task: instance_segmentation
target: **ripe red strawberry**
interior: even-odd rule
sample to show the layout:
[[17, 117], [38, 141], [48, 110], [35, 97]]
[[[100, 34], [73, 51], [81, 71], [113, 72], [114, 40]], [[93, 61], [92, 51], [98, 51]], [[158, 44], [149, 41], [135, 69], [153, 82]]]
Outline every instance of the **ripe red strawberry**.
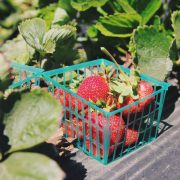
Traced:
[[[138, 111], [138, 107], [135, 106], [137, 105], [134, 105], [129, 108], [124, 110], [123, 112], [123, 116], [126, 117], [128, 116], [128, 113], [131, 115], [136, 112]], [[122, 105], [123, 106], [129, 105], [134, 102], [136, 101], [130, 96], [126, 98]]]
[[87, 100], [93, 100], [91, 101], [96, 102], [98, 100], [102, 100], [106, 101], [106, 99], [108, 95], [109, 90], [109, 86], [104, 78], [100, 76], [89, 76], [82, 82], [78, 88], [77, 93], [78, 95]]
[[125, 146], [127, 146], [131, 145], [137, 141], [139, 137], [139, 135], [138, 131], [131, 129], [126, 129], [126, 135]]
[[[111, 134], [110, 135], [110, 144], [112, 145], [116, 143], [116, 137], [117, 139], [118, 137], [117, 142], [120, 142], [124, 134], [125, 124], [123, 119], [119, 116], [115, 115], [110, 117], [110, 119], [108, 119], [100, 113], [99, 113], [97, 117], [98, 119], [98, 124], [101, 129], [99, 129], [99, 140], [102, 145], [103, 143], [103, 130], [104, 132], [103, 126], [105, 129], [105, 127], [109, 120], [110, 126], [110, 128], [109, 129]], [[97, 129], [96, 127], [92, 125], [92, 137], [95, 141], [96, 139], [96, 135]], [[91, 120], [94, 125], [96, 122], [96, 114], [94, 111], [91, 115]], [[87, 131], [86, 132], [86, 136], [89, 136], [89, 125], [90, 124], [86, 123], [86, 127]], [[88, 117], [87, 118], [88, 120]]]
[[[138, 91], [139, 99], [141, 99], [153, 93], [153, 89], [152, 85], [147, 82], [143, 80], [142, 79], [139, 83], [138, 87]], [[139, 103], [138, 106], [138, 112], [140, 112], [144, 109], [142, 108], [147, 106], [152, 102], [150, 101], [154, 100], [154, 97], [150, 98], [149, 98], [145, 100], [144, 101]]]
[[[63, 105], [72, 109], [73, 110], [75, 110], [76, 104], [77, 102], [77, 106], [78, 110], [81, 110], [82, 106], [82, 104], [81, 100], [77, 99], [72, 95], [67, 92], [63, 92], [65, 91], [61, 89], [55, 89], [54, 92], [54, 96], [57, 100], [59, 98], [60, 101], [62, 105]], [[84, 107], [88, 106], [84, 104]], [[65, 100], [64, 98], [65, 95]], [[70, 103], [71, 101], [71, 105]]]
[[[123, 112], [123, 116], [126, 117], [128, 116], [128, 113], [130, 113], [130, 115], [136, 112], [142, 112], [143, 108], [147, 107], [151, 102], [153, 99], [154, 101], [154, 97], [150, 98], [149, 98], [145, 100], [144, 101], [139, 103], [138, 105], [134, 105], [129, 108], [130, 109], [125, 109]], [[153, 93], [153, 89], [152, 85], [147, 82], [143, 80], [141, 80], [138, 85], [138, 91], [139, 99], [145, 98], [147, 96]], [[137, 100], [135, 100], [130, 96], [126, 98], [123, 104], [123, 106], [129, 105], [130, 104], [136, 101]], [[136, 107], [137, 106], [139, 107]]]
[[[93, 143], [92, 146], [93, 155], [96, 156], [97, 156], [97, 151], [96, 144]], [[112, 144], [109, 148], [109, 152], [108, 156], [111, 156], [113, 154], [114, 150], [114, 146]], [[90, 150], [90, 141], [88, 140], [86, 140], [86, 147], [89, 152]], [[100, 156], [103, 157], [104, 156], [104, 152], [103, 148], [100, 148]]]
[[124, 104], [122, 104], [118, 102], [116, 102], [116, 106], [118, 110], [119, 109], [124, 106], [122, 105]]
[[[63, 128], [63, 132], [65, 135], [67, 130], [67, 135], [69, 137], [73, 137], [77, 138], [78, 133], [79, 134], [79, 139], [81, 140], [83, 138], [82, 131], [83, 127], [83, 123], [81, 119], [77, 119], [79, 120], [76, 122], [76, 118], [75, 116], [72, 120], [72, 123], [69, 121], [66, 122], [66, 125], [65, 123], [60, 126]], [[71, 131], [71, 128], [75, 129], [73, 130], [75, 131]], [[76, 128], [78, 128], [78, 132], [77, 132]], [[67, 126], [67, 129], [66, 128]]]

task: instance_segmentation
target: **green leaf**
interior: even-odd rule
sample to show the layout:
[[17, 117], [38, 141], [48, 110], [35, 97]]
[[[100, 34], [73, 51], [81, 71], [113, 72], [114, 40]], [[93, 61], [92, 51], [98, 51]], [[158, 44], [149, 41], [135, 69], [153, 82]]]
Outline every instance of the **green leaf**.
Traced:
[[172, 26], [174, 30], [174, 35], [176, 39], [178, 47], [179, 49], [180, 47], [180, 11], [177, 11], [173, 12], [171, 19], [172, 21]]
[[98, 32], [98, 31], [95, 26], [96, 25], [94, 25], [90, 26], [87, 30], [87, 34], [90, 38], [94, 39], [92, 38], [97, 38]]
[[20, 100], [16, 102], [13, 108], [9, 113], [5, 115], [4, 120], [5, 128], [4, 133], [9, 139], [9, 143], [11, 146], [10, 152], [29, 148], [41, 143], [45, 141], [54, 133], [58, 126], [58, 121], [61, 112], [61, 108], [59, 104], [49, 93], [44, 91], [45, 90], [37, 89], [27, 93], [22, 93]]
[[144, 25], [149, 21], [161, 6], [162, 2], [162, 0], [144, 0], [144, 4], [146, 4], [146, 5], [145, 9], [141, 12], [142, 19], [142, 23], [140, 24]]
[[21, 35], [22, 35], [24, 39], [27, 43], [28, 45], [40, 52], [44, 51], [43, 50], [42, 41], [43, 43], [43, 38], [45, 34], [46, 30], [46, 26], [45, 21], [39, 18], [35, 18], [33, 19], [27, 20], [21, 23], [19, 27], [19, 31]]
[[76, 31], [76, 28], [74, 26], [68, 25], [63, 25], [65, 26], [57, 27], [51, 29], [47, 32], [46, 33], [43, 39], [43, 47], [45, 52], [48, 53], [54, 53], [55, 51], [56, 43], [62, 42], [63, 41], [75, 35]]
[[104, 5], [108, 0], [72, 0], [71, 3], [71, 4], [73, 7], [74, 8], [79, 11], [85, 11], [90, 8], [93, 7], [100, 7]]
[[127, 96], [131, 94], [132, 92], [132, 87], [127, 85], [123, 87], [121, 95], [123, 96]]
[[68, 25], [63, 25], [65, 26], [55, 27], [53, 28], [48, 31], [45, 35], [43, 39], [43, 44], [47, 44], [45, 43], [50, 39], [56, 42], [59, 41], [63, 41], [75, 35], [76, 31], [76, 28], [74, 26]]
[[47, 32], [46, 31], [46, 26], [45, 21], [39, 18], [35, 18], [33, 19], [24, 21], [19, 27], [19, 30], [24, 39], [27, 43], [30, 46], [42, 54], [51, 53], [51, 54], [55, 52], [57, 42], [66, 40], [74, 35], [75, 35], [76, 29], [74, 26], [68, 25], [54, 27]]
[[0, 53], [0, 94], [2, 90], [3, 91], [7, 89], [11, 82], [10, 77], [9, 71], [10, 67], [10, 62], [4, 59], [4, 58]]
[[161, 30], [165, 30], [164, 26], [161, 22], [161, 21], [160, 17], [156, 15], [156, 16], [153, 17], [153, 26], [157, 29]]
[[119, 95], [118, 100], [119, 103], [123, 103], [124, 100], [123, 96]]
[[62, 64], [68, 65], [72, 65], [74, 59], [75, 61], [77, 54], [77, 52], [73, 50], [73, 48], [75, 43], [75, 39], [72, 35], [72, 37], [63, 41], [61, 40], [57, 42], [56, 46], [56, 50], [53, 55], [58, 68]]
[[32, 58], [35, 52], [34, 49], [27, 45], [27, 44], [22, 37], [23, 36], [18, 36], [18, 37], [8, 41], [6, 41], [0, 49], [0, 52], [4, 55], [6, 59], [16, 61], [18, 63], [24, 64], [28, 64]]
[[126, 80], [124, 76], [122, 75], [124, 74], [119, 74], [119, 76], [118, 76], [121, 81], [125, 82]]
[[42, 155], [37, 153], [17, 152], [19, 153], [14, 153], [7, 158], [4, 162], [0, 163], [0, 173], [1, 171], [0, 179], [9, 180], [17, 179], [18, 180], [25, 180], [23, 179], [30, 180], [38, 179], [41, 180], [55, 180], [64, 179], [65, 176], [63, 171], [62, 171], [57, 163], [53, 160], [44, 155]]
[[68, 15], [69, 13], [72, 17], [75, 16], [76, 12], [76, 11], [71, 5], [71, 0], [59, 0], [58, 3], [59, 6], [68, 12]]
[[141, 72], [149, 75], [160, 80], [164, 80], [169, 72], [171, 71], [172, 67], [172, 63], [170, 59], [169, 58], [169, 50], [172, 43], [172, 38], [168, 36], [165, 32], [160, 32], [156, 29], [153, 27], [139, 27], [135, 32], [133, 36], [133, 43], [135, 44], [136, 50], [136, 54], [138, 62], [139, 67]]
[[78, 64], [84, 62], [88, 60], [86, 52], [83, 48], [81, 49], [77, 49], [76, 53], [77, 53], [74, 60], [73, 59], [73, 64]]
[[57, 4], [53, 3], [55, 4], [51, 4], [41, 9], [40, 10], [40, 11], [38, 16], [43, 19], [45, 20], [47, 28], [48, 29], [51, 27], [53, 19], [54, 19], [54, 13], [57, 7]]
[[110, 84], [110, 87], [114, 92], [118, 93], [122, 93], [126, 87], [126, 84], [125, 83], [121, 83], [117, 81], [112, 81], [114, 82]]
[[137, 27], [139, 25], [140, 19], [136, 14], [128, 14], [122, 13], [118, 13], [116, 14], [103, 17], [102, 18], [101, 16], [96, 25], [96, 27], [103, 35], [111, 37], [127, 37], [131, 36], [133, 29]]
[[52, 22], [54, 24], [64, 25], [65, 24], [70, 20], [70, 18], [66, 11], [63, 9], [59, 7], [55, 10], [54, 17], [54, 18]]
[[160, 0], [137, 0], [139, 1], [133, 0], [117, 0], [117, 2], [127, 14], [132, 13], [133, 13], [140, 16], [142, 20], [141, 21], [141, 25], [145, 25], [153, 16], [159, 9], [161, 7], [162, 1]]
[[50, 54], [54, 53], [56, 45], [55, 41], [51, 40], [53, 39], [49, 39], [47, 40], [46, 40], [45, 44], [43, 46], [43, 51], [45, 51], [45, 52]]
[[41, 9], [39, 13], [39, 17], [40, 17], [46, 21], [46, 24], [48, 29], [54, 24], [64, 25], [65, 24], [70, 20], [70, 18], [65, 9], [61, 8], [57, 3], [52, 3], [54, 4], [50, 4], [50, 5], [45, 7]]
[[19, 13], [13, 13], [9, 15], [5, 20], [1, 21], [1, 25], [6, 28], [11, 28], [15, 25], [20, 21], [21, 17]]
[[169, 52], [170, 56], [170, 59], [174, 61], [178, 61], [176, 60], [180, 59], [180, 49], [178, 49], [176, 40], [175, 38], [172, 44], [170, 50], [170, 54]]
[[10, 62], [4, 59], [2, 55], [0, 53], [0, 81], [6, 79], [8, 74], [9, 74], [10, 64]]
[[128, 0], [117, 0], [117, 3], [122, 7], [125, 12], [129, 14], [129, 13], [134, 14], [135, 14], [140, 17], [138, 18], [142, 18], [141, 17], [133, 7], [129, 4]]

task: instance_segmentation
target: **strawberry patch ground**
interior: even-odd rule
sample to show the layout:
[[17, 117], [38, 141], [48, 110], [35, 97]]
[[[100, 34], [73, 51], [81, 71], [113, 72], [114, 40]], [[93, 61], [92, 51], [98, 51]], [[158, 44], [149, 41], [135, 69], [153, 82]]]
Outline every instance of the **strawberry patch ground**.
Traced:
[[[115, 180], [116, 179], [121, 180], [128, 179], [149, 179], [147, 180], [156, 179], [161, 180], [168, 179], [175, 180], [179, 179], [180, 175], [180, 137], [179, 139], [180, 131], [180, 108], [179, 87], [175, 86], [171, 86], [167, 94], [164, 107], [162, 118], [159, 129], [159, 135], [157, 139], [153, 142], [134, 152], [129, 155], [106, 166], [99, 163], [79, 150], [77, 149], [73, 150], [67, 157], [60, 159], [60, 163], [62, 168], [67, 174], [67, 179], [111, 179]], [[172, 85], [174, 80], [171, 80]]]

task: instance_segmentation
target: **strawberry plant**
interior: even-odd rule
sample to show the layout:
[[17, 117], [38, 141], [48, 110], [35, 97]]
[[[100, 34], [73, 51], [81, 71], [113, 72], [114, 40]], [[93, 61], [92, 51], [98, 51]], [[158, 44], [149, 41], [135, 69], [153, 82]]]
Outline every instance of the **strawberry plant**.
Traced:
[[[124, 59], [128, 66], [138, 61], [140, 67], [142, 72], [146, 72], [150, 75], [158, 79], [164, 80], [168, 75], [172, 68], [172, 61], [176, 66], [178, 62], [176, 42], [173, 43], [171, 55], [167, 52], [173, 38], [172, 35], [172, 29], [169, 24], [170, 20], [170, 11], [176, 10], [178, 7], [178, 1], [173, 5], [168, 1], [156, 1], [152, 0], [133, 1], [129, 0], [121, 1], [122, 0], [108, 1], [104, 0], [100, 1], [82, 1], [70, 0], [66, 1], [62, 0], [45, 2], [40, 0], [39, 1], [30, 2], [30, 9], [36, 7], [38, 14], [36, 15], [44, 20], [48, 30], [63, 26], [67, 24], [69, 26], [76, 26], [78, 31], [76, 37], [72, 35], [71, 37], [64, 41], [56, 39], [55, 44], [48, 42], [49, 43], [47, 48], [53, 48], [44, 50], [38, 48], [32, 47], [32, 41], [30, 46], [21, 36], [18, 36], [12, 40], [7, 42], [0, 48], [0, 52], [7, 58], [25, 64], [33, 65], [47, 69], [52, 69], [66, 65], [76, 64], [89, 59], [95, 58], [102, 55], [99, 50], [99, 47], [104, 46], [108, 47], [116, 55], [117, 59]], [[149, 48], [145, 41], [149, 42], [149, 37], [153, 45], [150, 51], [158, 50], [154, 48], [158, 38], [165, 43], [159, 44], [164, 53], [159, 55], [158, 59], [153, 57], [151, 52], [151, 62], [140, 57], [145, 55], [139, 53], [139, 47], [134, 45], [137, 44], [142, 43]], [[152, 64], [157, 63], [162, 63], [163, 71], [157, 76], [156, 70]], [[152, 28], [144, 30], [144, 25], [150, 25]], [[145, 69], [151, 65], [152, 72]], [[23, 1], [26, 6], [30, 1]], [[156, 34], [152, 39], [149, 34]], [[119, 57], [119, 53], [124, 56], [123, 58]], [[29, 26], [26, 22], [25, 26]], [[24, 31], [28, 31], [29, 27]], [[144, 63], [148, 61], [148, 65]], [[12, 5], [16, 7], [18, 5]], [[166, 29], [168, 26], [168, 32]], [[54, 49], [56, 43], [56, 48]]]
[[179, 29], [178, 22], [179, 24], [179, 11], [177, 11], [172, 14], [172, 26], [174, 30], [174, 39], [172, 35], [173, 34], [166, 32], [168, 31], [158, 29], [154, 26], [147, 27], [140, 27], [135, 30], [130, 43], [130, 50], [132, 54], [134, 57], [134, 61], [137, 61], [141, 71], [154, 77], [158, 79], [163, 80], [167, 78], [167, 76], [171, 71], [174, 63], [175, 66], [179, 64], [179, 60], [178, 35], [177, 29]]
[[42, 89], [37, 89], [30, 91], [27, 89], [18, 90], [13, 92], [7, 96], [5, 94], [6, 90], [11, 83], [11, 78], [10, 63], [2, 58], [0, 61], [1, 67], [0, 72], [1, 76], [0, 81], [0, 127], [1, 127], [0, 134], [0, 163], [1, 179], [24, 179], [31, 178], [52, 179], [56, 179], [63, 178], [64, 174], [55, 161], [44, 155], [34, 152], [33, 151], [33, 147], [38, 145], [48, 140], [54, 133], [58, 127], [58, 123], [61, 119], [61, 115], [62, 111], [60, 104], [47, 92]]

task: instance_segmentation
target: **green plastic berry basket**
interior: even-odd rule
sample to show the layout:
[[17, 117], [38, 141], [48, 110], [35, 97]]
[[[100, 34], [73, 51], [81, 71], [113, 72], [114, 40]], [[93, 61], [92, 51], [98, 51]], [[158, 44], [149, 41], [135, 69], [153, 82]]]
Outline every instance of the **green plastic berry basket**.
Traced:
[[[38, 86], [48, 88], [48, 90], [56, 99], [60, 100], [64, 108], [64, 115], [61, 127], [64, 131], [65, 137], [69, 137], [76, 138], [75, 144], [82, 151], [103, 164], [108, 164], [130, 153], [151, 142], [157, 138], [158, 128], [161, 117], [166, 92], [170, 85], [167, 83], [159, 81], [144, 74], [141, 74], [141, 79], [146, 81], [153, 85], [154, 92], [148, 96], [133, 103], [111, 112], [108, 112], [79, 96], [68, 88], [67, 82], [72, 82], [74, 74], [75, 72], [77, 79], [84, 78], [90, 75], [93, 75], [94, 71], [101, 72], [101, 64], [103, 63], [108, 66], [111, 65], [115, 68], [115, 72], [118, 78], [118, 69], [113, 62], [103, 59], [96, 60], [50, 71], [44, 72], [44, 70], [29, 66], [13, 63], [12, 64], [12, 73], [15, 77], [13, 83], [9, 89], [26, 87], [31, 88]], [[138, 108], [139, 104], [147, 100], [153, 98], [152, 102], [140, 112], [136, 112], [132, 115], [128, 110], [132, 107]], [[128, 145], [126, 144], [128, 132], [126, 129], [130, 129], [138, 132], [138, 137], [135, 142]], [[115, 117], [119, 119], [116, 129], [110, 123], [114, 121]], [[122, 66], [122, 70], [129, 75], [130, 70]], [[94, 113], [94, 121], [92, 121], [92, 110]], [[122, 117], [125, 123], [123, 126], [121, 122]], [[126, 111], [128, 112], [125, 118], [123, 114]], [[99, 123], [101, 118], [101, 126]], [[124, 129], [122, 133], [122, 125]], [[114, 141], [112, 142], [112, 136]]]
[[[100, 59], [91, 61], [67, 67], [45, 72], [43, 74], [45, 80], [49, 88], [49, 89], [56, 98], [60, 100], [64, 108], [64, 118], [61, 127], [64, 131], [65, 137], [69, 137], [76, 138], [76, 146], [85, 153], [103, 164], [108, 164], [130, 153], [151, 142], [157, 138], [159, 122], [160, 122], [166, 92], [170, 84], [160, 81], [141, 73], [141, 80], [144, 80], [148, 82], [153, 86], [154, 92], [146, 97], [114, 111], [108, 112], [98, 107], [92, 103], [84, 99], [69, 89], [68, 82], [73, 82], [73, 74], [76, 73], [76, 78], [85, 78], [88, 76], [93, 74], [95, 69], [97, 73], [102, 71], [101, 66], [102, 62], [106, 65], [112, 65], [115, 69], [116, 74], [118, 78], [118, 69], [113, 62], [103, 59]], [[151, 103], [147, 106], [143, 108], [141, 112], [130, 113], [129, 109], [133, 107], [138, 108], [139, 104], [147, 100], [147, 99], [151, 99]], [[119, 118], [118, 125], [116, 124], [117, 129], [112, 122], [117, 117]], [[136, 131], [136, 134], [130, 135], [130, 139], [127, 129], [131, 129], [132, 131]], [[122, 66], [123, 71], [128, 74], [131, 73], [129, 69]], [[123, 127], [124, 129], [122, 133], [122, 127], [121, 121], [122, 117], [125, 123]], [[92, 121], [92, 110], [95, 119], [96, 120]], [[128, 144], [127, 137], [129, 142], [135, 138], [135, 141]], [[128, 114], [124, 117], [125, 110]], [[99, 124], [100, 120], [102, 124]]]
[[25, 85], [29, 87], [31, 87], [32, 81], [34, 85], [39, 86], [40, 81], [40, 77], [42, 73], [45, 70], [31, 66], [20, 64], [13, 62], [11, 64], [11, 78], [13, 79], [13, 83], [12, 84], [9, 88], [10, 89], [18, 88], [22, 88]]

